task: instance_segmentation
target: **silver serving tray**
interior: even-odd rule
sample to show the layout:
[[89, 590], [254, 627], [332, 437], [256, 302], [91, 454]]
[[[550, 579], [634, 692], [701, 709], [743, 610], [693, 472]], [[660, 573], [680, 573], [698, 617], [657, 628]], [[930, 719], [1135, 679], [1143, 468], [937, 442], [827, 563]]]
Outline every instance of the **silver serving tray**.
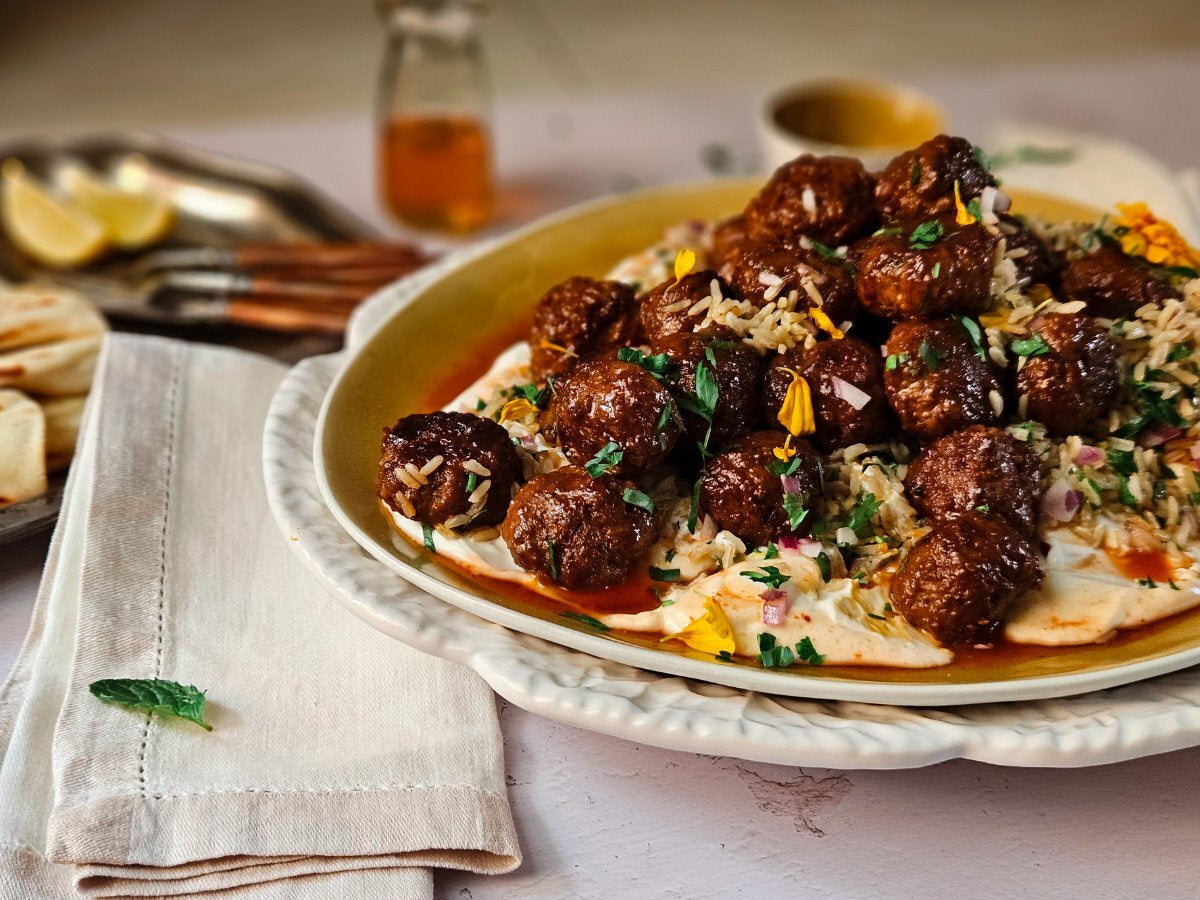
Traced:
[[[131, 189], [145, 187], [171, 199], [176, 219], [169, 235], [155, 247], [196, 246], [231, 247], [250, 242], [356, 241], [379, 237], [375, 229], [295, 175], [274, 167], [219, 155], [138, 132], [117, 132], [60, 139], [33, 138], [0, 146], [0, 160], [15, 157], [33, 174], [56, 187], [68, 162], [81, 162], [101, 175]], [[324, 336], [276, 334], [218, 325], [180, 325], [153, 309], [131, 304], [127, 309], [114, 309], [110, 302], [105, 309], [115, 329], [165, 334], [186, 339], [236, 346], [289, 362], [338, 349], [341, 340]], [[63, 477], [53, 478], [48, 495], [0, 510], [0, 545], [51, 526], [61, 503]], [[18, 252], [0, 228], [0, 278], [16, 282], [35, 279], [55, 281], [57, 272], [41, 267]], [[115, 254], [73, 276], [120, 288], [133, 277], [135, 255]]]

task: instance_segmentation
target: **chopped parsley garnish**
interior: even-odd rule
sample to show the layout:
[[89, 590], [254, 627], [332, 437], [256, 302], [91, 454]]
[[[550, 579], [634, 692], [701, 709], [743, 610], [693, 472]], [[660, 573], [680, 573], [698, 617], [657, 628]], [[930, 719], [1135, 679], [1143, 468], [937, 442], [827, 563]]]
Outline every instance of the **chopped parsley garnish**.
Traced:
[[770, 474], [780, 477], [790, 476], [796, 472], [802, 460], [797, 456], [788, 461], [773, 459], [768, 462], [765, 467]]
[[959, 322], [967, 333], [969, 337], [974, 351], [979, 358], [986, 361], [987, 355], [983, 345], [983, 334], [979, 324], [973, 319], [966, 315], [957, 317]]
[[930, 249], [944, 234], [944, 229], [941, 223], [936, 220], [930, 220], [917, 225], [909, 236], [909, 245], [911, 249], [922, 250]]
[[870, 618], [882, 621], [887, 621], [887, 617], [885, 616], [872, 613], [867, 613], [867, 616]]
[[941, 262], [939, 261], [935, 263], [932, 272], [932, 278], [939, 278], [941, 269]]
[[807, 662], [811, 665], [816, 666], [823, 664], [825, 656], [818, 653], [810, 638], [806, 635], [797, 643], [796, 648], [797, 657], [801, 660]]
[[733, 657], [729, 650], [721, 650], [714, 656], [718, 661], [733, 662]]
[[1051, 348], [1041, 336], [1035, 332], [1029, 338], [1014, 340], [1009, 347], [1015, 355], [1026, 357], [1040, 356], [1049, 353]]
[[777, 545], [773, 542], [769, 542], [766, 547], [764, 559], [774, 559], [780, 556]]
[[522, 398], [526, 400], [535, 407], [541, 407], [549, 396], [549, 387], [539, 389], [534, 383], [522, 385], [513, 385], [512, 390], [513, 396]]
[[479, 398], [475, 406], [475, 411], [482, 411], [486, 408], [487, 404], [483, 398]]
[[890, 602], [885, 602], [883, 608], [885, 613], [893, 613], [893, 608]]
[[921, 175], [921, 167], [919, 157], [914, 155], [912, 167], [909, 182], [910, 186], [915, 186], [918, 182]]
[[784, 494], [782, 502], [789, 519], [790, 530], [795, 532], [809, 515], [809, 511], [804, 504], [804, 498], [799, 494], [789, 492]]
[[469, 472], [468, 475], [465, 488], [465, 493], [469, 496], [475, 491], [478, 481], [478, 475], [474, 472]]
[[1063, 164], [1071, 161], [1076, 155], [1076, 150], [1071, 147], [1047, 147], [1025, 144], [1017, 147], [1010, 151], [996, 154], [990, 161], [992, 168], [1000, 168], [1017, 163], [1025, 163], [1047, 165]]
[[886, 371], [893, 371], [897, 369], [899, 365], [907, 363], [909, 358], [907, 354], [890, 354], [886, 357], [885, 366]]
[[814, 559], [820, 571], [823, 581], [827, 583], [832, 579], [832, 574], [831, 563], [828, 555], [825, 551], [821, 551]]
[[1161, 267], [1160, 265], [1159, 269], [1170, 276], [1187, 279], [1194, 279], [1200, 276], [1200, 271], [1194, 268], [1187, 266], [1181, 266]]
[[990, 512], [990, 504], [980, 504], [973, 509], [978, 512], [985, 514]]
[[789, 576], [780, 572], [778, 568], [774, 566], [764, 566], [762, 570], [758, 571], [745, 571], [740, 574], [749, 580], [759, 583], [765, 584], [772, 588], [777, 589], [789, 580]]
[[1190, 347], [1183, 343], [1176, 343], [1168, 355], [1167, 361], [1172, 362], [1181, 360], [1191, 356], [1192, 352]]
[[699, 512], [699, 498], [703, 477], [703, 473], [697, 479], [693, 488], [690, 499], [690, 506], [687, 526], [690, 533], [695, 534]]
[[[1131, 380], [1127, 382], [1134, 392], [1135, 402], [1139, 408], [1139, 413], [1116, 432], [1118, 436], [1126, 438], [1134, 437], [1151, 424], [1162, 423], [1177, 427], [1185, 427], [1186, 423], [1172, 402], [1166, 399], [1146, 381]], [[1146, 374], [1149, 379], [1157, 379], [1160, 373], [1156, 370], [1150, 370]]]
[[928, 371], [935, 372], [939, 368], [940, 360], [939, 354], [928, 339], [923, 339], [918, 349], [918, 352]]
[[784, 667], [791, 665], [795, 658], [791, 649], [785, 645], [777, 645], [775, 635], [768, 633], [760, 633], [758, 639], [760, 664], [765, 668]]
[[1172, 580], [1169, 579], [1167, 583], [1171, 590], [1180, 590], [1179, 586]]
[[1157, 588], [1158, 586], [1151, 577], [1147, 577], [1142, 579], [1138, 579], [1138, 584], [1144, 587], [1151, 588]]
[[585, 464], [586, 471], [593, 477], [598, 477], [611, 469], [620, 463], [623, 457], [623, 451], [615, 441], [609, 441], [602, 447], [590, 461]]
[[588, 626], [600, 631], [607, 631], [611, 630], [607, 625], [591, 616], [585, 614], [574, 612], [561, 612], [561, 616]]
[[852, 512], [847, 524], [859, 538], [866, 536], [864, 532], [869, 530], [871, 519], [879, 512], [880, 504], [874, 494], [869, 492], [861, 495], [858, 504]]
[[1113, 449], [1108, 449], [1106, 452], [1107, 459], [1110, 467], [1119, 474], [1127, 476], [1132, 475], [1136, 470], [1136, 465], [1132, 451], [1125, 451]]
[[436, 547], [434, 543], [432, 527], [426, 523], [422, 523], [423, 546], [431, 553], [436, 553]]
[[970, 200], [966, 206], [967, 212], [977, 221], [981, 220], [983, 216], [980, 201], [978, 197], [977, 197]]
[[992, 165], [992, 161], [982, 149], [976, 146], [972, 146], [971, 155], [978, 165], [984, 169], [990, 171]]
[[897, 226], [890, 227], [883, 227], [874, 232], [872, 236], [898, 236], [903, 233], [901, 228]]
[[671, 417], [671, 405], [669, 401], [664, 406], [655, 427], [655, 433], [660, 435], [664, 432]]
[[667, 550], [665, 554], [665, 560], [668, 562], [672, 561], [676, 556], [676, 552], [673, 548]]
[[1118, 495], [1120, 500], [1124, 505], [1135, 508], [1139, 505], [1129, 488], [1128, 477], [1118, 476]]
[[811, 246], [822, 258], [837, 262], [842, 262], [843, 258], [832, 248], [820, 242], [814, 240], [810, 240]]
[[547, 557], [549, 574], [553, 580], [557, 581], [559, 577], [558, 554], [555, 542], [549, 541], [546, 546], [547, 548]]
[[640, 349], [629, 347], [618, 349], [617, 358], [622, 361], [630, 362], [640, 366], [655, 377], [661, 379], [669, 376], [674, 368], [674, 364], [670, 357], [666, 354], [647, 355]]
[[654, 566], [649, 566], [649, 576], [652, 580], [662, 582], [678, 582], [681, 576], [681, 570], [677, 568], [661, 568]]
[[642, 492], [632, 488], [625, 488], [622, 495], [624, 502], [642, 509], [649, 513], [653, 513], [655, 508], [652, 498]]

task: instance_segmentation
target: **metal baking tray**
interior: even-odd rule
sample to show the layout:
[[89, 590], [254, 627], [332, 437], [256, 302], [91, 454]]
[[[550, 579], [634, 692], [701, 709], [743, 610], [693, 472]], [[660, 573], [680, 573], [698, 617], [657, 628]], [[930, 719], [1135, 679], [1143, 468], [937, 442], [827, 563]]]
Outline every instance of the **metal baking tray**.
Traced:
[[[14, 158], [54, 188], [68, 162], [81, 162], [99, 174], [131, 189], [147, 188], [170, 199], [176, 212], [171, 232], [156, 247], [189, 246], [233, 247], [250, 242], [358, 241], [379, 238], [374, 228], [297, 176], [277, 168], [204, 151], [147, 134], [119, 132], [60, 139], [31, 138], [0, 146], [0, 159]], [[327, 336], [271, 333], [218, 325], [179, 325], [150, 308], [115, 308], [107, 302], [105, 308], [114, 329], [158, 334], [240, 347], [288, 362], [338, 349], [340, 339]], [[98, 291], [110, 285], [115, 295], [134, 278], [134, 256], [117, 254], [70, 276], [37, 265], [17, 251], [0, 229], [0, 278], [15, 282], [34, 280], [68, 282], [77, 287], [93, 278]], [[61, 499], [61, 478], [44, 497], [0, 510], [0, 544], [53, 524]]]

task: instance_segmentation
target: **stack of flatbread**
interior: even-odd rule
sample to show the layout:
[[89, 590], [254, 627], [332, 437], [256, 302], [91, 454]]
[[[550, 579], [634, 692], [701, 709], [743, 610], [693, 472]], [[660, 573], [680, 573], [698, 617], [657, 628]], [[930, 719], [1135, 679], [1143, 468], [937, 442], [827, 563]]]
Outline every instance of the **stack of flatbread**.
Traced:
[[98, 310], [82, 295], [56, 287], [23, 286], [11, 287], [0, 285], [0, 508], [36, 497], [46, 492], [48, 474], [66, 468], [73, 453], [86, 395], [107, 324]]

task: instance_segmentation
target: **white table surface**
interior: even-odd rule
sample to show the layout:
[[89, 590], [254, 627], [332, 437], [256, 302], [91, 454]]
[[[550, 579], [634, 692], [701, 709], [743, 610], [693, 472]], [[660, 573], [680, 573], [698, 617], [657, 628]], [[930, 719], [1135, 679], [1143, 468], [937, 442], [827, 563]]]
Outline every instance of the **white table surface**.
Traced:
[[[1084, 770], [1017, 770], [959, 761], [919, 770], [888, 772], [805, 770], [653, 749], [559, 725], [498, 700], [505, 737], [509, 790], [526, 860], [518, 872], [497, 879], [446, 871], [437, 875], [437, 895], [450, 898], [825, 896], [841, 898], [974, 897], [1193, 898], [1200, 892], [1200, 749]], [[571, 101], [535, 98], [499, 103], [497, 125], [505, 226], [585, 197], [632, 185], [704, 177], [700, 148], [707, 143], [725, 144], [741, 169], [753, 165], [752, 92], [704, 92], [704, 96], [591, 95]], [[955, 130], [978, 135], [992, 118], [1015, 117], [1068, 127], [1088, 127], [1136, 140], [1176, 166], [1200, 162], [1200, 118], [1167, 112], [1199, 109], [1200, 60], [1189, 58], [1065, 67], [1049, 81], [1047, 69], [924, 84], [945, 98]], [[371, 131], [364, 115], [329, 115], [170, 130], [169, 135], [217, 150], [284, 165], [307, 176], [365, 217], [383, 225], [372, 198]], [[49, 538], [39, 536], [0, 548], [0, 675], [8, 672], [23, 637]]]

